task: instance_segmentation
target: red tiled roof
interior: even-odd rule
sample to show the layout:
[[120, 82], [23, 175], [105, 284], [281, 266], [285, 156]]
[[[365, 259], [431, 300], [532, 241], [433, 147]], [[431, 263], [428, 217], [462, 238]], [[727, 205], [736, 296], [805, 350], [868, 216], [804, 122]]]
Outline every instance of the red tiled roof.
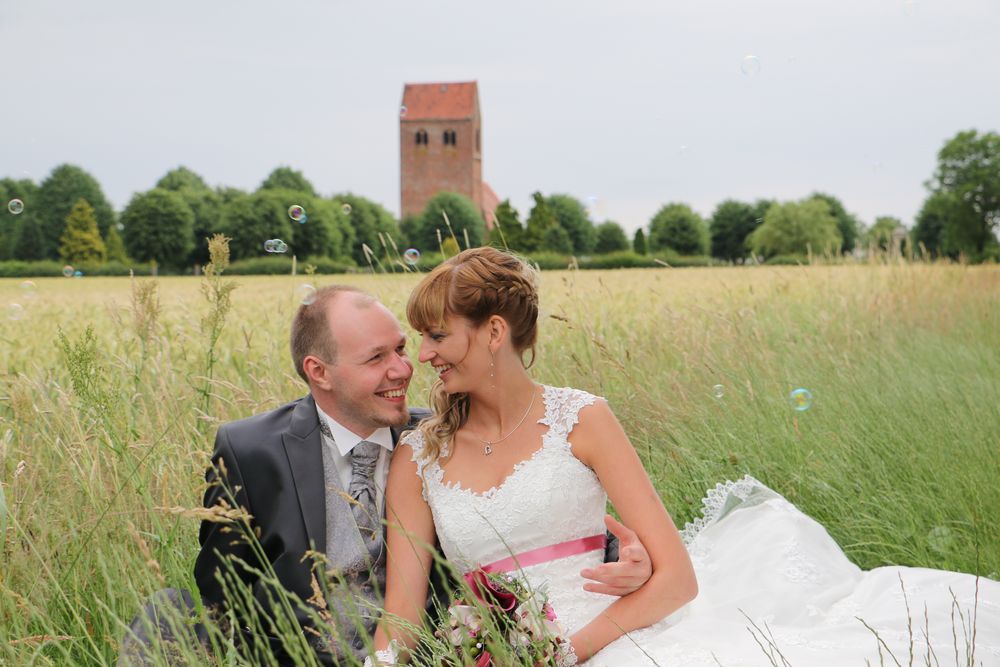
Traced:
[[477, 82], [405, 84], [402, 105], [406, 110], [405, 114], [401, 111], [401, 121], [417, 120], [455, 120], [472, 118], [475, 114], [478, 105], [477, 96]]
[[496, 220], [495, 211], [500, 202], [498, 197], [492, 188], [487, 182], [483, 181], [481, 194], [482, 200], [481, 206], [485, 222], [486, 221], [488, 229], [492, 229]]

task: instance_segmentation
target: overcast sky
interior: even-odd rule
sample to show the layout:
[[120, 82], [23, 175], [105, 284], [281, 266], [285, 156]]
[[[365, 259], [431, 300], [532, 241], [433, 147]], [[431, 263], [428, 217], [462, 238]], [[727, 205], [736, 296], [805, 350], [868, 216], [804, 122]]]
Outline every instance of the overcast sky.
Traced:
[[[1000, 131], [1000, 2], [996, 0], [659, 0], [544, 0], [388, 2], [383, 0], [252, 1], [0, 0], [0, 61], [4, 67], [0, 110], [0, 176], [43, 178], [60, 162], [77, 163], [97, 177], [117, 210], [174, 166], [186, 165], [214, 184], [254, 190], [273, 167], [284, 164], [303, 171], [322, 194], [353, 190], [399, 213], [399, 108], [404, 82], [478, 80], [483, 120], [484, 178], [526, 216], [533, 190], [594, 199], [597, 218], [618, 220], [629, 231], [646, 224], [661, 204], [682, 200], [707, 217], [722, 199], [800, 198], [817, 189], [836, 195], [868, 225], [880, 214], [899, 216], [908, 226], [921, 205], [939, 147], [959, 130]], [[740, 67], [750, 54], [758, 59], [760, 71], [749, 76]]]

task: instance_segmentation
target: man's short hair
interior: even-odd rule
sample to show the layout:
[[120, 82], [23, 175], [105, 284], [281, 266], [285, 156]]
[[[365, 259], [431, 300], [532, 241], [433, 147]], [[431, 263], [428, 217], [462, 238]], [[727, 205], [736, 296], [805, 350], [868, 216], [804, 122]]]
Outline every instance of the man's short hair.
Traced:
[[308, 378], [303, 367], [304, 359], [309, 355], [315, 356], [330, 364], [336, 363], [337, 347], [329, 322], [328, 313], [330, 304], [342, 293], [351, 293], [361, 295], [366, 303], [374, 303], [376, 299], [359, 288], [347, 285], [330, 285], [318, 289], [312, 303], [300, 305], [292, 320], [290, 336], [290, 349], [293, 362], [298, 375], [308, 384]]

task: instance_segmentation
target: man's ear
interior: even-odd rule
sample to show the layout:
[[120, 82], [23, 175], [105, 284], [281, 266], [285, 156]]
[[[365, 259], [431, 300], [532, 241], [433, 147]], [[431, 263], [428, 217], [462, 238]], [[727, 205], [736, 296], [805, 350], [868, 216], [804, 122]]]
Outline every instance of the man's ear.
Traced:
[[309, 355], [304, 358], [302, 363], [304, 372], [309, 380], [309, 384], [324, 390], [329, 390], [332, 385], [332, 380], [329, 373], [327, 365], [317, 357], [313, 355]]

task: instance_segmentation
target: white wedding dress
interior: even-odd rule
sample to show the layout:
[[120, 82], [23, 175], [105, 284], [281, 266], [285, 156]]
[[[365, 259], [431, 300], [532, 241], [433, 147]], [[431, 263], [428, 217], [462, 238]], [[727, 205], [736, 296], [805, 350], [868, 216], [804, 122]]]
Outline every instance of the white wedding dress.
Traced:
[[[768, 665], [803, 667], [880, 664], [877, 634], [883, 643], [884, 665], [896, 664], [887, 654], [890, 649], [901, 664], [909, 664], [911, 646], [916, 664], [923, 665], [928, 652], [924, 614], [926, 604], [933, 665], [966, 665], [977, 580], [971, 575], [922, 568], [884, 567], [864, 572], [850, 562], [822, 526], [802, 513], [784, 498], [749, 476], [711, 489], [704, 501], [705, 516], [681, 531], [697, 575], [700, 592], [693, 602], [656, 625], [629, 633], [595, 655], [586, 665], [639, 665], [737, 667]], [[607, 498], [594, 472], [573, 456], [567, 438], [581, 410], [596, 398], [580, 390], [544, 387], [545, 417], [539, 422], [549, 427], [539, 451], [519, 464], [502, 484], [482, 494], [443, 481], [443, 469], [422, 459], [423, 435], [414, 431], [407, 438], [424, 478], [423, 493], [431, 508], [443, 552], [450, 561], [468, 569], [550, 545], [603, 533]], [[533, 586], [544, 586], [560, 621], [572, 633], [600, 614], [615, 598], [584, 591], [580, 569], [601, 564], [604, 551], [596, 550], [524, 568], [523, 572]], [[976, 613], [975, 665], [1000, 666], [1000, 583], [980, 577]], [[906, 600], [912, 616], [912, 640], [907, 628]], [[965, 634], [958, 609], [966, 618]]]

